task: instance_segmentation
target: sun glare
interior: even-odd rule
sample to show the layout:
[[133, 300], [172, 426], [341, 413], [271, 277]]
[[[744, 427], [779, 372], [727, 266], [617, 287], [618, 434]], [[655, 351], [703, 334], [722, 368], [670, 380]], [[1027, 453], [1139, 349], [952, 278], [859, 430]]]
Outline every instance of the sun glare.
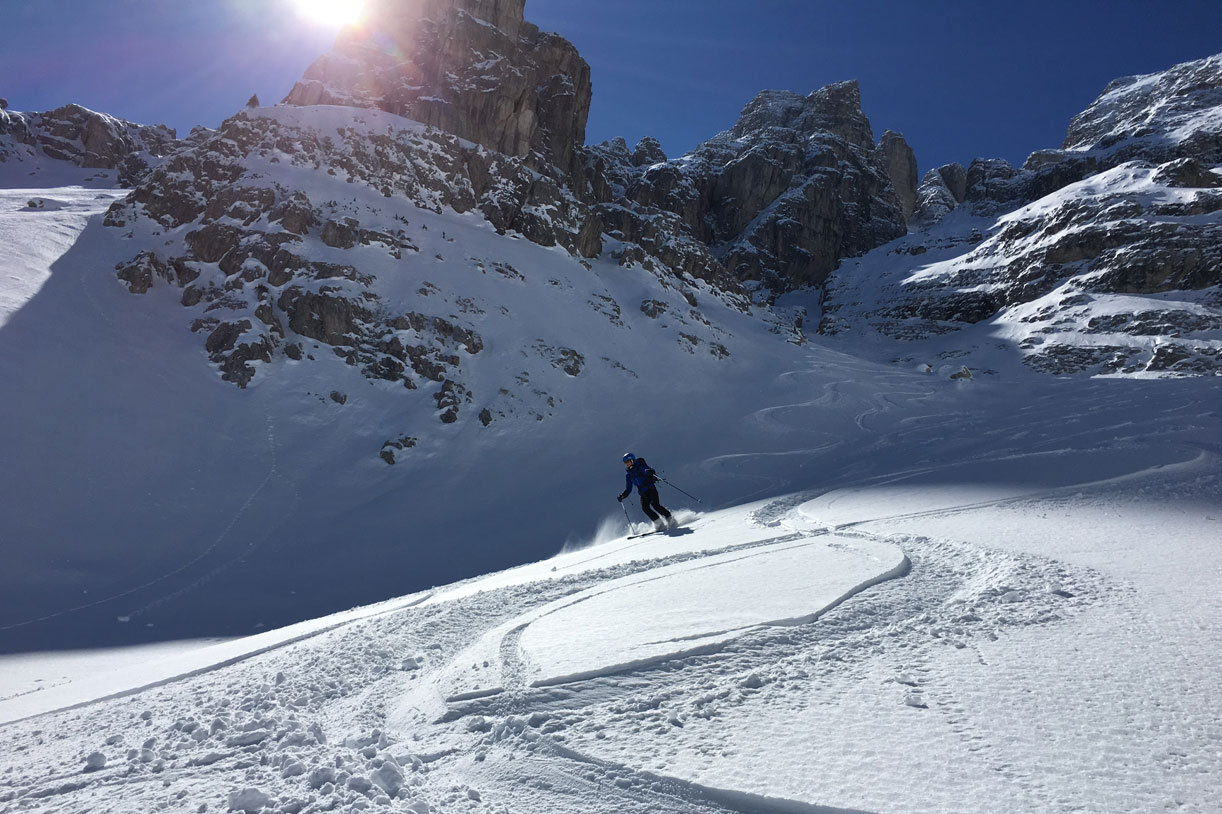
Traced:
[[293, 0], [300, 14], [307, 19], [323, 24], [340, 26], [354, 24], [359, 21], [364, 10], [365, 0]]

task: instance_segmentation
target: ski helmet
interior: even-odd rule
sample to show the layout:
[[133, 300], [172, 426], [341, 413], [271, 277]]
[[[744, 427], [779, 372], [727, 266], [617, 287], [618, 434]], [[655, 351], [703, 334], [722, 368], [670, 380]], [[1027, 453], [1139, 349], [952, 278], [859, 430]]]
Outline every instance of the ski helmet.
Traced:
[[625, 463], [636, 460], [636, 456], [629, 452], [624, 455], [622, 459]]

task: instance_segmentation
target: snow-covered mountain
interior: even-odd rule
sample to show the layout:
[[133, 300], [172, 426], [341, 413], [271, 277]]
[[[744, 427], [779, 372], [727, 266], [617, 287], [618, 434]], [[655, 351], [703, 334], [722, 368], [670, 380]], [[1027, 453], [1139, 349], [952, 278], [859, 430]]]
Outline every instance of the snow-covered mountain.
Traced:
[[72, 104], [44, 113], [27, 114], [0, 108], [0, 165], [4, 166], [6, 180], [23, 174], [27, 182], [38, 185], [39, 176], [64, 164], [88, 169], [115, 170], [120, 185], [129, 186], [142, 177], [165, 156], [179, 145], [175, 131], [163, 126], [138, 125]]
[[1119, 375], [1217, 375], [1222, 368], [1222, 159], [1218, 145], [1222, 126], [1222, 55], [1148, 75], [1115, 80], [1092, 106], [1073, 120], [1063, 149], [1035, 152], [1019, 170], [1000, 160], [975, 160], [967, 170], [957, 163], [929, 171], [921, 183], [914, 230], [894, 244], [841, 266], [827, 286], [822, 334], [864, 329], [905, 340], [951, 333], [937, 343], [968, 361], [971, 349], [1000, 341], [1015, 349], [1028, 365], [1044, 372]]
[[[1222, 349], [1219, 242], [1219, 57], [1113, 83], [1072, 125], [1063, 148], [1035, 153], [1020, 170], [994, 159], [937, 168], [918, 185], [915, 156], [897, 132], [876, 137], [851, 80], [805, 94], [763, 91], [733, 124], [688, 155], [667, 159], [655, 140], [584, 145], [590, 70], [570, 44], [525, 22], [522, 0], [387, 0], [316, 63], [280, 106], [250, 109], [184, 139], [71, 106], [40, 115], [0, 111], [0, 382], [0, 533], [0, 653], [219, 637], [132, 652], [12, 656], [0, 660], [0, 719], [11, 747], [0, 766], [0, 811], [475, 811], [1211, 811], [1219, 789], [1217, 524], [1222, 434], [1215, 378]], [[630, 448], [663, 470], [663, 498], [686, 523], [677, 534], [628, 540], [620, 455]]]

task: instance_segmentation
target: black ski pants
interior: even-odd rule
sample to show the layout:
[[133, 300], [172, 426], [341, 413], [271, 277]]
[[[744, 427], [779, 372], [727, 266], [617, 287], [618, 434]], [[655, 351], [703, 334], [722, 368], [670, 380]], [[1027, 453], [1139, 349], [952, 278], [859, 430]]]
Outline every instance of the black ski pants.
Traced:
[[659, 514], [668, 518], [672, 517], [670, 511], [661, 505], [657, 488], [653, 486], [639, 488], [642, 511], [648, 516], [651, 521], [657, 521]]

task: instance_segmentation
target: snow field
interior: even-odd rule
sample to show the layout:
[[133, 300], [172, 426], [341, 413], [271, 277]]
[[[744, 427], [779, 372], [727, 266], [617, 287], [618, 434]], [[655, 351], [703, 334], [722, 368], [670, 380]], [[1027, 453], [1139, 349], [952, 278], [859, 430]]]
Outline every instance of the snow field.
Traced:
[[[63, 255], [76, 240], [92, 215], [112, 202], [126, 196], [128, 191], [102, 190], [73, 186], [50, 190], [38, 188], [0, 189], [0, 246], [4, 247], [4, 264], [0, 271], [0, 327], [33, 297], [50, 276], [52, 264]], [[40, 240], [27, 239], [31, 233], [38, 233]]]
[[[519, 641], [523, 657], [538, 672], [533, 686], [557, 684], [640, 668], [699, 652], [711, 652], [749, 628], [761, 625], [796, 625], [811, 622], [830, 607], [878, 582], [901, 575], [908, 564], [899, 548], [873, 543], [855, 544], [850, 539], [834, 538], [763, 546], [744, 552], [701, 558], [698, 565], [679, 565], [657, 570], [627, 586], [606, 585], [527, 626]], [[582, 631], [575, 641], [573, 631]]]
[[[464, 406], [463, 421], [443, 425], [430, 394], [404, 398], [402, 384], [370, 381], [340, 358], [307, 342], [313, 361], [280, 360], [261, 371], [245, 393], [219, 381], [191, 324], [200, 314], [180, 306], [181, 292], [159, 281], [143, 296], [128, 294], [114, 276], [114, 263], [131, 259], [133, 242], [172, 245], [182, 234], [129, 234], [100, 226], [100, 215], [111, 199], [94, 202], [77, 241], [44, 242], [32, 224], [50, 212], [22, 218], [18, 243], [45, 250], [39, 278], [21, 293], [18, 317], [3, 325], [0, 377], [25, 398], [8, 404], [0, 430], [10, 462], [0, 522], [19, 539], [42, 539], [4, 593], [0, 634], [17, 649], [34, 649], [49, 637], [79, 646], [129, 643], [147, 637], [230, 637], [260, 630], [545, 556], [613, 505], [624, 443], [655, 450], [669, 436], [660, 466], [688, 462], [705, 442], [697, 424], [722, 425], [741, 412], [740, 399], [720, 395], [720, 377], [782, 369], [768, 323], [728, 307], [694, 281], [690, 289], [713, 319], [697, 321], [687, 300], [647, 271], [602, 260], [585, 267], [566, 254], [497, 235], [477, 216], [425, 211], [340, 181], [342, 209], [372, 228], [404, 215], [420, 252], [399, 264], [372, 248], [318, 251], [327, 261], [357, 261], [378, 277], [382, 308], [438, 314], [470, 324], [488, 341], [483, 353], [461, 356], [462, 379], [482, 401]], [[528, 482], [559, 488], [568, 496], [543, 513], [515, 491]], [[420, 439], [390, 468], [377, 452], [385, 441], [406, 435]], [[571, 345], [587, 362], [578, 377], [557, 369], [552, 353]], [[639, 310], [643, 299], [671, 302], [670, 314], [653, 320]], [[63, 343], [63, 313], [88, 343]], [[720, 360], [706, 350], [713, 340], [725, 342], [733, 355]], [[453, 511], [454, 504], [479, 494], [481, 511]], [[486, 429], [476, 419], [484, 400], [498, 419]], [[411, 562], [408, 574], [367, 563]], [[635, 418], [645, 404], [656, 421], [643, 428]], [[359, 551], [336, 552], [333, 540], [347, 538]], [[483, 540], [504, 534], [506, 544], [489, 551]], [[699, 354], [679, 334], [704, 337]], [[497, 273], [489, 257], [520, 271]], [[696, 402], [715, 406], [693, 421]], [[650, 383], [669, 381], [665, 400]], [[108, 538], [83, 546], [102, 527]], [[323, 201], [336, 190], [308, 189]], [[67, 421], [62, 405], [80, 405]]]
[[[988, 732], [962, 732], [941, 720], [954, 696], [944, 696], [940, 665], [947, 653], [973, 660], [979, 643], [1005, 637], [1013, 627], [1053, 624], [1092, 601], [1097, 578], [1027, 558], [996, 559], [996, 552], [918, 538], [893, 538], [913, 561], [909, 576], [876, 586], [807, 627], [761, 631], [742, 638], [704, 671], [694, 685], [664, 689], [672, 708], [650, 719], [666, 724], [656, 750], [633, 757], [633, 740], [608, 736], [583, 739], [575, 749], [705, 785], [814, 804], [878, 811], [978, 810], [981, 802], [1005, 799], [1021, 809], [989, 771], [961, 758], [962, 742]], [[1052, 580], [1080, 592], [1069, 598], [1047, 591]]]
[[[0, 764], [0, 811], [58, 811], [69, 801], [105, 810], [220, 808], [266, 802], [266, 811], [675, 811], [1088, 811], [1211, 810], [1222, 733], [1213, 681], [1217, 665], [1216, 532], [1219, 471], [1216, 455], [1167, 442], [1210, 416], [1190, 399], [1166, 408], [1136, 399], [1111, 404], [1038, 433], [1048, 414], [1037, 407], [997, 420], [957, 453], [963, 463], [941, 466], [905, 455], [909, 468], [828, 493], [789, 495], [692, 518], [689, 534], [610, 540], [435, 593], [424, 602], [325, 626], [316, 635], [162, 687], [6, 726], [13, 749]], [[911, 564], [903, 576], [874, 584], [804, 624], [759, 625], [812, 612], [821, 578], [855, 587], [854, 569], [872, 554], [876, 575], [897, 551]], [[909, 433], [937, 433], [935, 420], [897, 422], [903, 402], [894, 397], [852, 404], [842, 420], [886, 434], [886, 445], [901, 450]], [[1062, 451], [1099, 433], [1113, 446], [1076, 458]], [[663, 614], [647, 601], [651, 586], [675, 591]], [[1110, 416], [1144, 417], [1130, 440]], [[642, 645], [669, 648], [670, 658], [635, 659]], [[738, 625], [706, 652], [687, 645]], [[825, 392], [847, 400], [850, 387]]]

